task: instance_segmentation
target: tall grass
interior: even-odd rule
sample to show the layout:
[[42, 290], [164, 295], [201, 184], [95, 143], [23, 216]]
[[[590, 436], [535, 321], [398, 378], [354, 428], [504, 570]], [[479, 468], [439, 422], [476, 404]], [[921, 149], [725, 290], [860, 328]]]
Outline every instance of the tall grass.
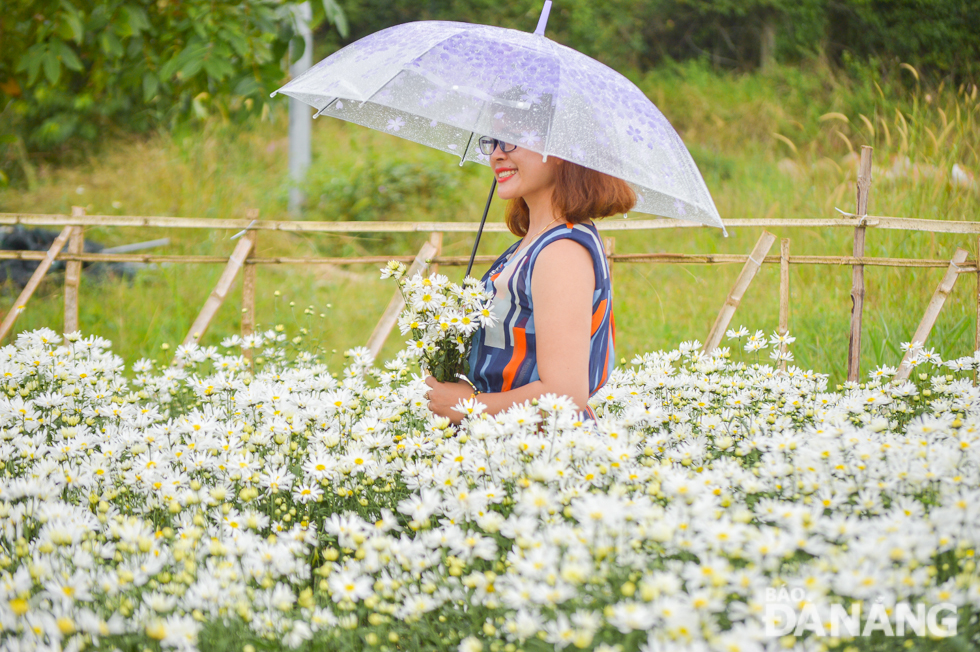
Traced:
[[[863, 144], [875, 147], [870, 214], [980, 221], [980, 190], [954, 182], [951, 173], [954, 163], [967, 172], [980, 170], [980, 99], [975, 86], [949, 87], [922, 84], [913, 68], [897, 67], [886, 76], [853, 69], [847, 76], [816, 63], [800, 68], [779, 68], [768, 74], [721, 75], [698, 63], [664, 66], [636, 80], [679, 130], [698, 164], [723, 218], [836, 217], [835, 207], [853, 211], [857, 152]], [[253, 206], [267, 219], [287, 219], [287, 148], [285, 110], [239, 129], [216, 121], [173, 134], [105, 144], [100, 155], [79, 166], [41, 169], [36, 190], [0, 189], [0, 210], [66, 214], [74, 203], [101, 214], [241, 217]], [[313, 164], [307, 183], [307, 219], [478, 220], [490, 181], [485, 168], [457, 164], [439, 152], [354, 125], [322, 119], [314, 123]], [[165, 356], [184, 334], [221, 272], [218, 266], [194, 265], [142, 269], [133, 282], [83, 280], [81, 322], [83, 330], [107, 336], [127, 361]], [[738, 266], [619, 264], [615, 266], [617, 355], [628, 359], [634, 354], [705, 336], [738, 272]], [[259, 271], [258, 321], [307, 327], [336, 363], [344, 349], [363, 344], [391, 294], [373, 267], [313, 268], [262, 266]], [[798, 363], [844, 377], [848, 334], [850, 267], [793, 267], [791, 324]], [[943, 272], [939, 270], [867, 268], [863, 368], [896, 364]], [[305, 235], [262, 233], [258, 255], [346, 255], [362, 253], [414, 253], [425, 236]], [[727, 239], [712, 229], [618, 234], [616, 251], [748, 253], [760, 233], [736, 228]], [[928, 342], [953, 356], [974, 349], [977, 277], [962, 275]], [[867, 256], [949, 258], [958, 245], [977, 253], [977, 241], [965, 236], [868, 230]], [[234, 246], [227, 231], [89, 229], [85, 236], [110, 245], [167, 235], [174, 253], [229, 254]], [[778, 269], [767, 265], [751, 286], [733, 321], [771, 331], [777, 326]], [[854, 233], [849, 229], [774, 229], [777, 236], [792, 238], [792, 254], [848, 255]], [[55, 278], [41, 289], [17, 323], [18, 329], [61, 325], [61, 286]], [[241, 327], [237, 295], [231, 295], [204, 339], [214, 343]], [[472, 236], [446, 236], [444, 252], [451, 255], [468, 254]], [[487, 235], [480, 251], [500, 252], [512, 238]], [[396, 332], [383, 353], [391, 355], [401, 343]], [[501, 218], [502, 204], [493, 207], [492, 220]]]

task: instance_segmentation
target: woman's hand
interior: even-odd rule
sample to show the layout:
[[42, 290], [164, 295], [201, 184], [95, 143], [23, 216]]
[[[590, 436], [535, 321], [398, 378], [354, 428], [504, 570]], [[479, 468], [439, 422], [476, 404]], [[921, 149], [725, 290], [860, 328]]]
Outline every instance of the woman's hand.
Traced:
[[455, 424], [460, 423], [465, 415], [453, 408], [462, 400], [468, 399], [473, 393], [472, 387], [467, 383], [463, 381], [452, 383], [443, 383], [438, 381], [432, 376], [428, 376], [424, 381], [430, 388], [424, 395], [429, 402], [428, 406], [431, 411], [438, 416], [445, 417]]

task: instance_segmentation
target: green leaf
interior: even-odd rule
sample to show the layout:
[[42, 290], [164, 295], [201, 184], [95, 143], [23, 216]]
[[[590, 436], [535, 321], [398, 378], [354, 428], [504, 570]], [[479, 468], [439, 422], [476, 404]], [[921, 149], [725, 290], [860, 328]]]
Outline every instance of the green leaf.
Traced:
[[290, 64], [296, 63], [303, 55], [305, 51], [306, 45], [305, 39], [301, 36], [296, 35], [289, 42], [290, 60]]
[[53, 51], [50, 50], [45, 53], [43, 60], [44, 74], [52, 86], [56, 86], [60, 78], [61, 64], [56, 55]]
[[43, 44], [36, 44], [28, 49], [15, 68], [16, 71], [28, 71], [28, 85], [33, 85], [39, 73], [43, 59], [47, 51]]
[[52, 41], [52, 47], [57, 54], [61, 58], [61, 62], [70, 70], [81, 71], [84, 67], [81, 60], [72, 48], [62, 41]]
[[218, 33], [219, 37], [226, 43], [232, 47], [237, 55], [241, 57], [245, 57], [249, 54], [250, 48], [247, 38], [240, 32], [222, 28]]
[[246, 75], [239, 80], [233, 87], [233, 94], [246, 97], [249, 96], [254, 95], [262, 91], [262, 88], [253, 76], [250, 75]]
[[324, 11], [328, 20], [335, 26], [338, 32], [343, 38], [347, 38], [349, 32], [349, 28], [345, 13], [336, 0], [322, 0]]
[[99, 38], [101, 48], [105, 54], [113, 58], [118, 58], [122, 56], [124, 52], [122, 45], [117, 36], [113, 32], [106, 30], [102, 32]]
[[151, 28], [151, 24], [143, 8], [135, 5], [130, 5], [127, 9], [128, 19], [128, 23], [133, 34], [136, 35]]
[[64, 24], [70, 33], [68, 37], [77, 44], [81, 44], [84, 38], [84, 30], [82, 16], [80, 12], [66, 0], [62, 0], [61, 5], [63, 12], [60, 16]]
[[182, 53], [164, 62], [159, 71], [159, 76], [161, 79], [168, 80], [172, 78], [182, 63]]
[[179, 74], [183, 79], [187, 79], [196, 75], [202, 68], [205, 62], [203, 52], [193, 53], [188, 55], [186, 63], [180, 69]]
[[204, 68], [209, 77], [216, 80], [222, 80], [232, 75], [235, 71], [232, 65], [225, 58], [214, 56], [209, 56], [204, 63]]
[[152, 73], [148, 72], [144, 74], [142, 81], [142, 85], [144, 102], [149, 102], [156, 94], [160, 84], [159, 79]]
[[276, 61], [281, 61], [286, 54], [289, 46], [289, 39], [277, 39], [277, 40], [273, 42], [271, 50], [272, 57]]
[[[209, 48], [209, 44], [200, 40], [195, 37], [174, 60], [173, 67], [183, 79], [187, 79], [197, 74], [203, 67]], [[161, 77], [165, 78], [170, 75], [165, 76], [161, 69]], [[163, 68], [169, 70], [168, 65]]]
[[119, 9], [119, 16], [113, 21], [114, 27], [114, 31], [121, 37], [125, 39], [135, 35], [136, 32], [134, 31], [130, 21], [130, 14], [129, 7], [124, 6]]

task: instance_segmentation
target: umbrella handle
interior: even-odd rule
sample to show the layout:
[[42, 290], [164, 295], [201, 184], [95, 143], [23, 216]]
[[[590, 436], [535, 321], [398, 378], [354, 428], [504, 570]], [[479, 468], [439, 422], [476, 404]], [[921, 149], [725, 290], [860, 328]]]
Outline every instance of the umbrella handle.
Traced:
[[463, 276], [469, 276], [472, 269], [475, 257], [482, 234], [487, 217], [489, 209], [497, 183], [496, 177], [494, 177], [487, 199], [480, 225], [472, 251], [465, 275]]

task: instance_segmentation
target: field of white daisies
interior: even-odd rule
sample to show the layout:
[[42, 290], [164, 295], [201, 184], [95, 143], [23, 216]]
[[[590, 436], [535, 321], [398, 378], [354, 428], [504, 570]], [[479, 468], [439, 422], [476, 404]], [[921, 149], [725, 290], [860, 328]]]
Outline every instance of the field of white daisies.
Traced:
[[[488, 418], [474, 400], [458, 430], [427, 412], [423, 384], [408, 353], [377, 366], [364, 349], [352, 350], [345, 369], [328, 369], [276, 328], [244, 342], [234, 337], [219, 348], [180, 348], [173, 364], [144, 360], [127, 371], [104, 339], [39, 330], [21, 333], [0, 357], [0, 650], [335, 650], [509, 652], [575, 649], [615, 652], [798, 650], [971, 650], [980, 645], [980, 579], [975, 558], [980, 538], [980, 392], [971, 380], [975, 357], [943, 362], [933, 351], [921, 351], [911, 382], [889, 383], [893, 369], [877, 369], [864, 382], [830, 390], [825, 375], [769, 361], [764, 353], [773, 343], [759, 333], [731, 332], [730, 347], [703, 356], [697, 343], [647, 354], [621, 366], [592, 401], [598, 422], [582, 421], [563, 398], [552, 397]], [[895, 633], [887, 619], [866, 636], [820, 636], [819, 625], [775, 637], [765, 635], [766, 596], [776, 588], [826, 615], [836, 608], [879, 603], [892, 618], [896, 605], [954, 604], [955, 637]], [[243, 344], [261, 357], [252, 371]]]

